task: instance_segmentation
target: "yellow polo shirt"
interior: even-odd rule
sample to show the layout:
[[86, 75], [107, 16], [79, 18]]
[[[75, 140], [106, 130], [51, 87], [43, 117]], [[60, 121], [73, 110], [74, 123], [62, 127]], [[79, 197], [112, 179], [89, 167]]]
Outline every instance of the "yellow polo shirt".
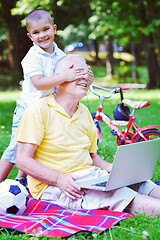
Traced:
[[[92, 160], [89, 153], [96, 153], [97, 149], [97, 132], [91, 116], [89, 110], [81, 103], [79, 104], [76, 112], [71, 119], [64, 109], [57, 103], [53, 95], [51, 94], [46, 97], [39, 100], [33, 101], [31, 105], [27, 108], [24, 114], [21, 122], [18, 128], [16, 136], [16, 141], [28, 143], [37, 144], [38, 146], [36, 150], [33, 158], [43, 165], [52, 169], [54, 169], [64, 173], [70, 173], [79, 170], [89, 168], [92, 164]], [[29, 176], [29, 186], [32, 196], [39, 199], [41, 195], [48, 185], [40, 182], [33, 178]]]

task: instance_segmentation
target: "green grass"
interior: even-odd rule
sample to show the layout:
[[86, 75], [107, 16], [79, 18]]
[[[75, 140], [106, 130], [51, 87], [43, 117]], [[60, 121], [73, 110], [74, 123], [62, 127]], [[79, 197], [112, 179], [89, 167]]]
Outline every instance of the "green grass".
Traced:
[[[118, 240], [135, 239], [150, 239], [159, 240], [160, 232], [160, 217], [150, 217], [140, 214], [139, 216], [128, 219], [121, 221], [118, 225], [113, 227], [107, 231], [100, 234], [96, 233], [80, 233], [67, 238], [69, 240], [93, 239], [102, 240], [114, 239]], [[151, 103], [151, 105], [145, 108], [141, 109], [136, 112], [136, 121], [138, 125], [142, 127], [153, 124], [159, 124], [160, 108], [160, 94], [159, 90], [130, 90], [125, 93], [125, 98], [137, 100], [149, 100]], [[8, 145], [10, 139], [11, 129], [11, 125], [13, 113], [20, 91], [8, 91], [4, 92], [0, 92], [0, 156]], [[101, 123], [102, 131], [102, 140], [99, 144], [99, 148], [98, 152], [100, 156], [107, 160], [112, 162], [114, 153], [116, 152], [116, 144], [115, 137], [111, 135], [108, 127]], [[0, 228], [0, 240], [4, 240], [23, 239], [21, 240], [31, 239], [35, 240], [39, 239], [46, 240], [53, 239], [46, 236], [42, 237], [29, 236], [28, 234], [24, 234], [10, 230]], [[89, 109], [91, 112], [95, 112], [98, 105], [99, 101], [90, 91], [87, 96], [82, 101]], [[112, 97], [111, 99], [106, 101], [104, 105], [104, 112], [108, 114], [112, 119], [113, 115], [113, 109], [116, 104], [119, 103], [119, 95], [117, 94]], [[160, 181], [160, 161], [159, 161], [153, 176], [153, 181]], [[15, 166], [10, 173], [9, 178], [14, 178], [18, 172]]]
[[[0, 156], [1, 156], [3, 152], [9, 144], [11, 132], [12, 121], [14, 109], [16, 105], [16, 101], [18, 98], [20, 94], [20, 91], [16, 90], [18, 91], [8, 91], [0, 92]], [[9, 174], [9, 177], [15, 178], [15, 177], [17, 173], [17, 170], [14, 166], [12, 173]]]

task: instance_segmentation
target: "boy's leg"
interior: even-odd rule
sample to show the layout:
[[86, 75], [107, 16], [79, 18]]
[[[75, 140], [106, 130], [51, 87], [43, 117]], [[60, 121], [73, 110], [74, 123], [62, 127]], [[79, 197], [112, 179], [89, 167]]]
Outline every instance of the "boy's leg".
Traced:
[[28, 188], [27, 177], [26, 179], [27, 175], [25, 173], [20, 170], [19, 170], [17, 175], [15, 179], [15, 180], [19, 182], [28, 189]]
[[2, 159], [0, 161], [0, 181], [5, 180], [7, 177], [12, 168], [13, 168], [14, 164], [14, 163], [9, 162]]
[[[9, 162], [2, 159], [0, 161], [0, 181], [1, 181], [5, 180], [12, 169], [14, 165], [14, 163]], [[28, 176], [25, 173], [20, 170], [19, 170], [16, 178], [14, 179], [16, 180], [20, 182], [20, 183], [26, 187], [28, 187], [26, 176]]]
[[19, 170], [16, 178], [23, 178], [21, 177], [26, 178], [27, 176], [27, 174], [23, 172], [20, 170]]
[[155, 216], [160, 215], [160, 199], [155, 198], [150, 196], [139, 194], [138, 193], [128, 206], [127, 209], [127, 211], [133, 214], [135, 214], [135, 212], [144, 213], [145, 213], [149, 216]]

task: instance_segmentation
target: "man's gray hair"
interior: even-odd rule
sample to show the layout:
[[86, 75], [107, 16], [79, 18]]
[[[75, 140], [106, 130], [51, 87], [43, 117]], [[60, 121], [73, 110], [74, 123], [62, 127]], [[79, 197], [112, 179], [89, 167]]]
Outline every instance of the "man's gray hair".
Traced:
[[86, 63], [86, 61], [84, 57], [82, 55], [78, 54], [68, 54], [64, 56], [58, 60], [56, 66], [55, 70], [55, 74], [60, 73], [66, 69], [68, 65], [68, 63], [67, 63], [69, 59], [74, 58], [78, 58], [82, 60], [82, 61]]

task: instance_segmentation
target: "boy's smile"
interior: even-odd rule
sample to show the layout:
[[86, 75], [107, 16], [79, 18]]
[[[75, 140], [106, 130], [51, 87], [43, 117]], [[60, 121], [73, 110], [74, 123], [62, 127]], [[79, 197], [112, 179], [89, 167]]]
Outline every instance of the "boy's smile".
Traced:
[[37, 21], [33, 21], [31, 25], [30, 23], [29, 33], [27, 35], [34, 43], [40, 47], [45, 51], [51, 54], [53, 53], [53, 46], [54, 36], [56, 33], [57, 26], [49, 21], [45, 18], [44, 18]]

